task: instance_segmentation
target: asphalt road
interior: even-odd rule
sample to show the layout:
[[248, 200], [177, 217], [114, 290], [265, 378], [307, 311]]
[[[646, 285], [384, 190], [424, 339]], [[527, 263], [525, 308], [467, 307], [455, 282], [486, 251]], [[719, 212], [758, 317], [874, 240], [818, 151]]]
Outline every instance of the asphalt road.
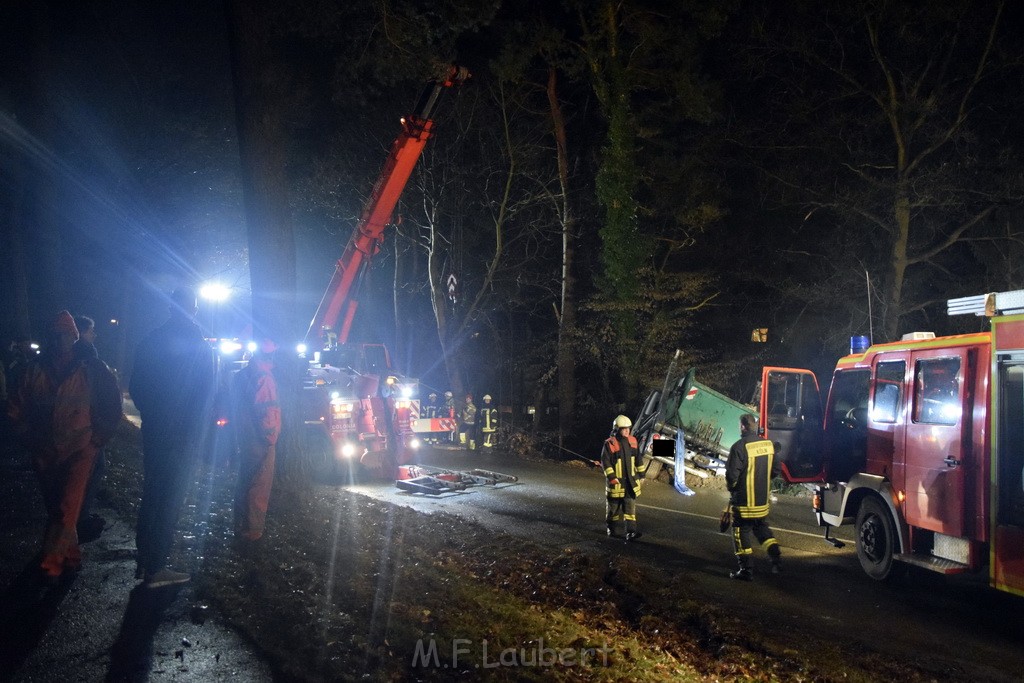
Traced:
[[1024, 611], [1024, 599], [989, 588], [983, 576], [944, 577], [919, 570], [897, 584], [875, 582], [862, 573], [857, 561], [851, 528], [841, 528], [836, 536], [847, 543], [841, 550], [826, 543], [805, 498], [780, 497], [773, 506], [771, 524], [783, 549], [784, 573], [771, 576], [765, 555], [755, 548], [755, 581], [749, 584], [730, 580], [727, 575], [733, 564], [730, 538], [716, 530], [726, 494], [720, 489], [701, 488], [695, 496], [683, 497], [667, 484], [648, 482], [638, 504], [638, 520], [645, 537], [638, 544], [605, 537], [603, 478], [595, 468], [579, 469], [553, 463], [503, 459], [490, 453], [436, 450], [423, 453], [422, 463], [462, 469], [477, 467], [518, 476], [518, 483], [470, 489], [437, 497], [402, 492], [391, 484], [366, 484], [350, 487], [366, 495], [426, 512], [442, 511], [471, 519], [493, 529], [551, 546], [553, 550], [571, 547], [586, 551], [629, 553], [672, 572], [682, 593], [720, 603], [771, 625], [797, 653], [810, 640], [835, 644], [837, 656], [890, 658], [894, 661], [919, 662], [945, 680], [993, 680], [1020, 681], [1024, 666], [1024, 640], [1017, 625]]

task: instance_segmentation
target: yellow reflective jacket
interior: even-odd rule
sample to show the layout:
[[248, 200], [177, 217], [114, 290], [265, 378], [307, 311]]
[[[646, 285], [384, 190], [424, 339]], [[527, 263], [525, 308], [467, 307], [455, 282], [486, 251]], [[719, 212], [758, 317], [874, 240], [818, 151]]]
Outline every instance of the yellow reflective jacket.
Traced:
[[[641, 480], [647, 469], [647, 465], [640, 454], [636, 438], [631, 435], [627, 437], [611, 436], [605, 441], [602, 450], [601, 460], [606, 478], [606, 495], [610, 498], [621, 498], [627, 495], [634, 498], [639, 496], [641, 491]], [[618, 480], [616, 484], [612, 484], [612, 480]]]

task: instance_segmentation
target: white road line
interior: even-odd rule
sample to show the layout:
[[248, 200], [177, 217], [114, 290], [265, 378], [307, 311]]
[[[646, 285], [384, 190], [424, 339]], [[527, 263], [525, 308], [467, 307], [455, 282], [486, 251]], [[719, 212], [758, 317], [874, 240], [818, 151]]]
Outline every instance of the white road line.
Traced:
[[[719, 517], [695, 513], [638, 503], [637, 507], [652, 509], [688, 516], [711, 520], [718, 521]], [[805, 536], [818, 539], [822, 538], [822, 534], [814, 534], [806, 532], [777, 527], [772, 524], [772, 531], [782, 531], [787, 533]], [[853, 540], [835, 537], [832, 537], [849, 544], [854, 544]]]

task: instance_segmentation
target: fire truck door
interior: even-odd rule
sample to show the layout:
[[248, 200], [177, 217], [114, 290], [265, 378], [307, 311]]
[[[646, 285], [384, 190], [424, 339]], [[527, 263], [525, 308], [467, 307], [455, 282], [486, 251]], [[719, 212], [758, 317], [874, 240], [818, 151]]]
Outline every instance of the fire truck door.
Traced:
[[909, 524], [955, 537], [963, 536], [965, 529], [965, 474], [968, 468], [963, 458], [969, 457], [972, 411], [965, 405], [970, 394], [966, 388], [973, 375], [968, 365], [969, 358], [967, 348], [912, 351], [913, 383], [905, 440], [905, 517]]
[[993, 405], [995, 429], [991, 463], [994, 485], [991, 491], [991, 503], [994, 514], [990, 574], [990, 581], [994, 587], [1024, 596], [1024, 316], [1011, 316], [1004, 319], [993, 321], [997, 374]]
[[822, 440], [823, 415], [818, 387], [815, 375], [808, 370], [787, 368], [765, 367], [762, 372], [759, 418], [763, 435], [777, 444], [783, 477], [789, 482], [822, 482], [824, 474]]

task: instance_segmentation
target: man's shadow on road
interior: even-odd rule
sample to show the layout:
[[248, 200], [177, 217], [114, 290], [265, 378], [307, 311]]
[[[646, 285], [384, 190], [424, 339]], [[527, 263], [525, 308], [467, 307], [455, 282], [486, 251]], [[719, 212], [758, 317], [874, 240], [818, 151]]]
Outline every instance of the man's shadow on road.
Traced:
[[40, 583], [38, 560], [33, 558], [11, 582], [0, 598], [0, 643], [0, 680], [9, 680], [21, 667], [38, 646], [58, 612], [59, 607], [73, 585], [73, 577], [50, 587]]
[[151, 670], [154, 656], [153, 643], [156, 632], [163, 619], [164, 613], [174, 600], [181, 585], [158, 588], [147, 588], [144, 584], [140, 584], [131, 592], [117, 641], [113, 645], [110, 652], [111, 659], [106, 681], [112, 683], [147, 681]]

